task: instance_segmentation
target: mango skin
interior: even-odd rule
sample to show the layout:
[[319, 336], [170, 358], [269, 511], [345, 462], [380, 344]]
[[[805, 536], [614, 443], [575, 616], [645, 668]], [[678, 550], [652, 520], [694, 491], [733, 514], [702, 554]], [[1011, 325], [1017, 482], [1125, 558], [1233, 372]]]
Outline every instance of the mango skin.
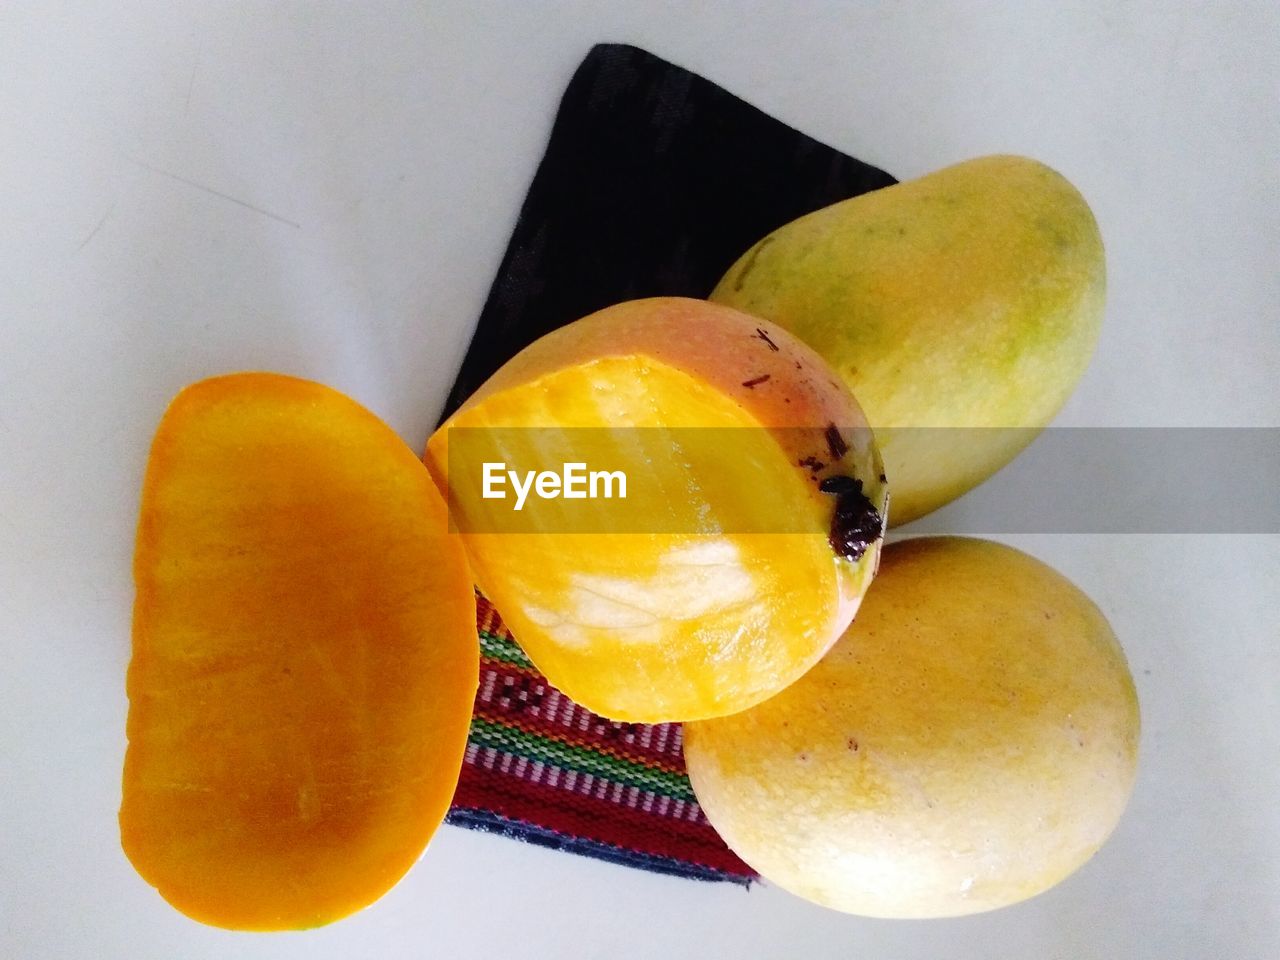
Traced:
[[1060, 410], [1086, 369], [1099, 335], [1105, 294], [1104, 249], [1097, 224], [1084, 198], [1065, 178], [1041, 163], [1014, 155], [979, 158], [827, 207], [785, 225], [756, 244], [730, 268], [710, 298], [781, 325], [814, 348], [846, 379], [876, 432], [893, 492], [892, 527], [907, 523], [962, 495], [1008, 463]]
[[882, 553], [881, 569], [852, 626], [817, 666], [784, 692], [738, 715], [685, 725], [684, 749], [691, 782], [705, 813], [733, 850], [772, 883], [819, 904], [864, 916], [907, 918], [955, 916], [1005, 907], [1046, 890], [1080, 867], [1103, 843], [1121, 816], [1134, 782], [1139, 731], [1138, 699], [1122, 652], [1104, 616], [1082, 592], [1050, 567], [1010, 547], [969, 538], [921, 538], [889, 544]]

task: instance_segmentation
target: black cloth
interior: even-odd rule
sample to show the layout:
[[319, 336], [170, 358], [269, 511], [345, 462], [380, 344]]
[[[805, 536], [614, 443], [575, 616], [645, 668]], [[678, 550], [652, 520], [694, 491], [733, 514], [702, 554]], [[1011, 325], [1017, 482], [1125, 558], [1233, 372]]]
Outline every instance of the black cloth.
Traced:
[[544, 334], [602, 308], [626, 300], [658, 295], [707, 296], [730, 265], [761, 237], [797, 217], [840, 200], [895, 183], [889, 174], [830, 148], [771, 117], [708, 80], [630, 45], [595, 45], [576, 72], [561, 101], [551, 135], [444, 411], [449, 415], [511, 356]]

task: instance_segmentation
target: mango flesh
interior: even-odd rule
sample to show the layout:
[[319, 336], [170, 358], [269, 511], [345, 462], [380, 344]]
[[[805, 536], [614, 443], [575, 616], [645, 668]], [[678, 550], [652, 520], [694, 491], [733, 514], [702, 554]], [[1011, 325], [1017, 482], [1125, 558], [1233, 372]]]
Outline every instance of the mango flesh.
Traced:
[[156, 432], [144, 483], [134, 566], [136, 592], [120, 829], [123, 848], [138, 872], [181, 912], [208, 924], [242, 930], [293, 929], [327, 924], [372, 902], [397, 882], [418, 858], [448, 809], [459, 775], [478, 678], [474, 593], [461, 544], [447, 532], [446, 506], [420, 461], [387, 426], [345, 396], [318, 384], [272, 374], [239, 374], [200, 382], [177, 395]]
[[965, 538], [924, 538], [891, 544], [883, 551], [881, 569], [853, 625], [818, 665], [781, 694], [743, 713], [685, 726], [685, 756], [694, 791], [707, 816], [733, 850], [769, 881], [813, 902], [859, 915], [901, 918], [943, 917], [986, 911], [1023, 900], [1053, 886], [1084, 863], [1113, 831], [1134, 782], [1140, 719], [1135, 691], [1122, 651], [1104, 617], [1087, 597], [1054, 570], [1009, 546]]
[[[429, 441], [426, 458], [461, 528], [476, 580], [539, 669], [565, 694], [604, 717], [633, 722], [668, 722], [733, 713], [778, 692], [812, 665], [847, 626], [875, 569], [887, 496], [870, 431], [854, 399], [819, 357], [788, 334], [725, 307], [683, 298], [657, 298], [613, 306], [538, 340], [496, 373]], [[571, 459], [626, 472], [628, 501], [606, 504], [594, 529], [574, 528], [571, 513], [586, 507], [561, 500], [529, 505], [516, 526], [501, 526], [494, 511], [511, 509], [481, 496], [477, 459], [554, 467]], [[837, 498], [819, 486], [834, 475], [857, 481], [877, 526], [857, 558], [836, 553], [830, 540]], [[492, 440], [483, 457], [469, 439], [466, 458], [449, 455], [465, 431]], [[698, 438], [710, 428], [717, 439], [709, 446]], [[636, 517], [657, 522], [642, 529], [632, 523]]]
[[1099, 336], [1105, 289], [1104, 251], [1095, 219], [1081, 195], [1065, 178], [1038, 162], [1010, 155], [975, 159], [813, 212], [766, 236], [731, 267], [710, 298], [779, 324], [813, 347], [839, 372], [859, 400], [876, 434], [893, 488], [895, 526], [923, 516], [970, 490], [1012, 459], [1057, 413], [1084, 372]]

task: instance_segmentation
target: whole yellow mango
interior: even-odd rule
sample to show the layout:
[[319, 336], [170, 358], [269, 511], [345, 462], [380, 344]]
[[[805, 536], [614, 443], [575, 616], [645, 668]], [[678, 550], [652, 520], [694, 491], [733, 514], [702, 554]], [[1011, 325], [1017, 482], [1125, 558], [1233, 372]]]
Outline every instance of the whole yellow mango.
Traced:
[[890, 523], [896, 526], [925, 515], [976, 486], [1012, 459], [1061, 408], [1085, 370], [1099, 334], [1105, 289], [1103, 246], [1096, 221], [1080, 193], [1061, 175], [1034, 160], [1013, 156], [990, 156], [967, 161], [919, 178], [838, 203], [798, 219], [762, 239], [731, 267], [710, 298], [783, 326], [817, 350], [846, 379], [876, 432], [893, 495]]
[[1044, 891], [1081, 866], [1109, 836], [1126, 805], [1135, 776], [1139, 718], [1135, 689], [1121, 649], [1101, 612], [1079, 589], [1046, 565], [1008, 546], [968, 538], [922, 538], [891, 544], [853, 625], [815, 667], [779, 695], [736, 715], [685, 725], [685, 754], [692, 785], [707, 816], [734, 851], [772, 883], [817, 903], [860, 915], [899, 918], [957, 916], [1009, 905]]

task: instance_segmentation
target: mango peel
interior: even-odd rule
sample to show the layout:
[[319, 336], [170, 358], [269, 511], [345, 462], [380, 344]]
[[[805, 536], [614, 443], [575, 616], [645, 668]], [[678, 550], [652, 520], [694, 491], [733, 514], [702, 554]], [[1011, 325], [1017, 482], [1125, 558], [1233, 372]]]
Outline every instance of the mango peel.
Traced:
[[835, 368], [858, 399], [876, 433], [894, 494], [893, 526], [909, 523], [962, 495], [1012, 460], [1059, 411], [1084, 373], [1100, 333], [1105, 290], [1105, 256], [1097, 222], [1080, 192], [1060, 174], [1033, 159], [990, 155], [838, 203], [795, 220], [763, 238], [731, 265], [710, 298], [780, 325], [814, 348]]

